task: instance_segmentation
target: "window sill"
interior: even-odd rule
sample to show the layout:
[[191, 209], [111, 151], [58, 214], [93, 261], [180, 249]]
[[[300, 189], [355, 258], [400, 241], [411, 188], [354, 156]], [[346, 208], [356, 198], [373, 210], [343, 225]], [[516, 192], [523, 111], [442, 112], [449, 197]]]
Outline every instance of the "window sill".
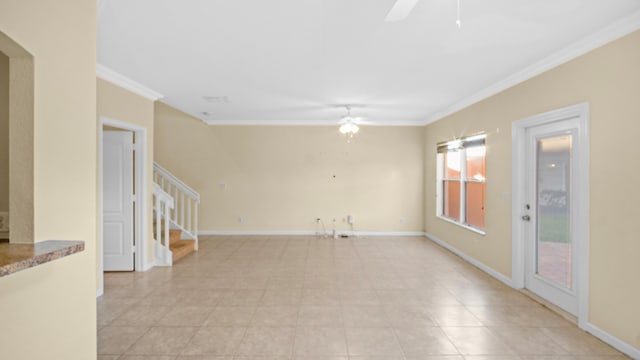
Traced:
[[486, 235], [486, 231], [478, 229], [471, 226], [460, 223], [443, 216], [437, 216], [437, 218], [466, 229], [478, 234], [482, 235]]
[[30, 244], [20, 244], [0, 243], [0, 277], [5, 276], [61, 258], [84, 250], [84, 242], [80, 241], [55, 241], [51, 240]]

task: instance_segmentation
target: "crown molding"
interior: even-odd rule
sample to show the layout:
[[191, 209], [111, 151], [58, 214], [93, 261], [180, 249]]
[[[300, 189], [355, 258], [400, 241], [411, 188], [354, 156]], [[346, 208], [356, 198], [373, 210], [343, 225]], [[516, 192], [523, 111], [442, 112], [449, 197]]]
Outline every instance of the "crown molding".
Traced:
[[472, 95], [457, 102], [427, 117], [422, 123], [423, 126], [437, 121], [516, 85], [581, 56], [595, 49], [640, 29], [640, 10], [633, 13], [578, 41], [573, 43], [545, 58]]
[[[342, 120], [210, 120], [189, 114], [212, 126], [336, 126], [341, 124]], [[424, 121], [420, 120], [412, 121], [408, 120], [404, 121], [390, 121], [386, 120], [380, 121], [374, 121], [369, 120], [365, 121], [356, 121], [355, 124], [362, 126], [424, 126]]]
[[123, 88], [152, 101], [158, 100], [164, 97], [164, 96], [141, 84], [101, 64], [96, 64], [96, 73], [97, 77]]

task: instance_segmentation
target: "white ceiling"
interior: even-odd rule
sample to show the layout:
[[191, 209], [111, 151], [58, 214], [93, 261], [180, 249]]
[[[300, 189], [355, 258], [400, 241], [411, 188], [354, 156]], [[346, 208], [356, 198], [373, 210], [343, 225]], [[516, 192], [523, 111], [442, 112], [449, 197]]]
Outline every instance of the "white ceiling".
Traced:
[[[399, 22], [383, 22], [395, 0], [105, 0], [98, 3], [98, 63], [163, 95], [162, 101], [212, 124], [336, 123], [347, 112], [339, 105], [352, 104], [354, 116], [363, 117], [362, 123], [408, 125], [425, 123], [470, 100], [488, 88], [614, 23], [639, 18], [640, 0], [461, 0], [461, 30], [456, 25], [456, 0], [420, 0], [409, 17]], [[203, 97], [216, 97], [212, 102]]]

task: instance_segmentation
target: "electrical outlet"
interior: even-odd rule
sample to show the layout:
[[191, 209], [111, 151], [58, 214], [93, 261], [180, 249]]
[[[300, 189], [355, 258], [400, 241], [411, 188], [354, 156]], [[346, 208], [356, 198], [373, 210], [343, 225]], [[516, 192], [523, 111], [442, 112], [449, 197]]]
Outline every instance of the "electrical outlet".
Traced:
[[405, 222], [405, 218], [404, 217], [400, 217], [399, 219], [399, 223], [402, 224], [406, 223]]
[[243, 223], [244, 221], [243, 217], [238, 217], [238, 221], [239, 223]]
[[351, 215], [347, 215], [347, 223], [351, 225], [353, 225], [354, 221], [353, 216]]

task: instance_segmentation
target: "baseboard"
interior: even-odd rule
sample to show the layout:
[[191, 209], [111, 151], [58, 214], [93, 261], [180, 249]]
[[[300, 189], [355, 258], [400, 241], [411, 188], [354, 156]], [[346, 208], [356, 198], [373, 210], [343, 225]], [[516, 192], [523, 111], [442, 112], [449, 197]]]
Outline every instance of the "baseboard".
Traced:
[[621, 352], [629, 356], [633, 359], [640, 359], [640, 349], [637, 348], [614, 336], [589, 322], [588, 321], [582, 329], [590, 333]]
[[[435, 243], [445, 248], [481, 270], [512, 288], [514, 288], [513, 283], [511, 279], [489, 267], [475, 259], [462, 252], [458, 249], [448, 243], [429, 233], [425, 232], [423, 235]], [[594, 325], [587, 321], [587, 323], [581, 328], [618, 350], [624, 353], [634, 359], [640, 359], [640, 350]]]
[[514, 288], [513, 284], [512, 279], [504, 275], [473, 258], [464, 253], [450, 244], [427, 232], [424, 232], [423, 235], [433, 242], [441, 246], [455, 254], [474, 266], [507, 285], [512, 288]]
[[153, 261], [145, 261], [142, 265], [141, 269], [136, 269], [136, 271], [139, 271], [144, 272], [149, 270], [155, 266], [155, 260], [151, 260]]
[[99, 288], [97, 289], [96, 290], [96, 298], [97, 298], [103, 295], [104, 293], [104, 288]]
[[[203, 230], [198, 232], [199, 236], [205, 236], [209, 235], [218, 236], [325, 236], [332, 237], [331, 233], [323, 234], [313, 230], [233, 230], [229, 231], [225, 230]], [[423, 236], [424, 232], [412, 231], [405, 232], [401, 231], [337, 231], [337, 236], [346, 235], [350, 237], [353, 236], [357, 237], [362, 236]]]

